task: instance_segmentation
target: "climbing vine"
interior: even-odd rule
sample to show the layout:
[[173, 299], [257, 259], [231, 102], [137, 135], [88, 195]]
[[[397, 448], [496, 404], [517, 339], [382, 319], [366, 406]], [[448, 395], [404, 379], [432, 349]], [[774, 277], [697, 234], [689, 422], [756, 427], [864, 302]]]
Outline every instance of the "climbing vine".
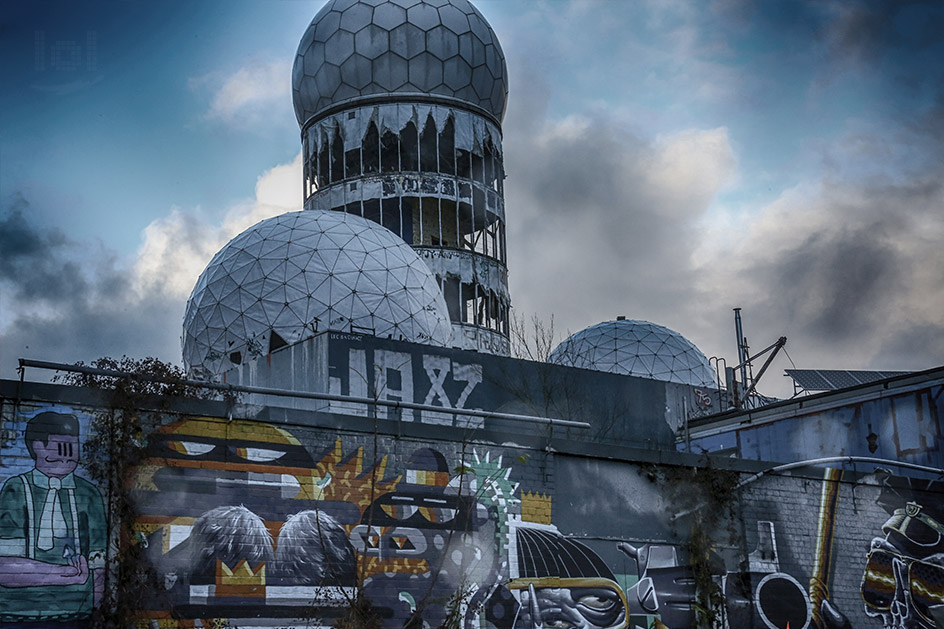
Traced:
[[89, 433], [82, 447], [82, 463], [89, 477], [99, 488], [105, 499], [108, 547], [104, 575], [105, 585], [102, 600], [92, 614], [92, 627], [123, 628], [133, 623], [137, 612], [154, 599], [163, 588], [158, 575], [148, 561], [146, 537], [133, 531], [137, 514], [131, 494], [134, 482], [134, 468], [142, 458], [149, 434], [163, 423], [172, 400], [180, 398], [211, 398], [205, 389], [187, 382], [182, 369], [153, 358], [133, 359], [126, 356], [119, 359], [107, 357], [97, 359], [89, 365], [79, 362], [75, 367], [88, 370], [57, 374], [53, 381], [98, 391], [102, 397], [100, 406], [92, 415]]
[[685, 539], [688, 558], [695, 590], [696, 627], [713, 627], [722, 625], [724, 611], [724, 594], [719, 577], [724, 574], [724, 563], [719, 553], [720, 547], [737, 545], [740, 533], [736, 526], [737, 487], [740, 479], [737, 472], [710, 466], [710, 460], [706, 465], [697, 467], [648, 466], [644, 471], [646, 477], [658, 486], [660, 493], [676, 511], [671, 518], [676, 528], [675, 534]]

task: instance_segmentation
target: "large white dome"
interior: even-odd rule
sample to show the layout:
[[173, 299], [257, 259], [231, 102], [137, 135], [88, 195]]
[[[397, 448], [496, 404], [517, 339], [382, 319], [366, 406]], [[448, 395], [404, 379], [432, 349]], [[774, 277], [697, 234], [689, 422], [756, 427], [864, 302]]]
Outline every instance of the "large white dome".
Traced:
[[696, 386], [716, 386], [714, 373], [706, 357], [697, 347], [677, 332], [659, 325], [643, 321], [619, 319], [598, 324], [576, 333], [565, 340], [552, 352], [548, 361], [557, 364]]
[[198, 280], [186, 307], [182, 344], [184, 364], [190, 374], [213, 378], [234, 365], [325, 330], [353, 331], [421, 343], [448, 345], [451, 331], [447, 308], [434, 276], [413, 249], [388, 229], [361, 217], [340, 212], [299, 211], [264, 220], [235, 237], [216, 254]]
[[508, 90], [506, 63], [497, 36], [482, 15], [466, 0], [330, 0], [316, 15], [300, 41], [293, 69], [293, 99], [298, 123], [303, 127], [310, 118], [335, 106], [395, 94], [400, 98], [407, 94], [449, 102], [456, 101], [488, 113], [499, 123], [503, 118]]

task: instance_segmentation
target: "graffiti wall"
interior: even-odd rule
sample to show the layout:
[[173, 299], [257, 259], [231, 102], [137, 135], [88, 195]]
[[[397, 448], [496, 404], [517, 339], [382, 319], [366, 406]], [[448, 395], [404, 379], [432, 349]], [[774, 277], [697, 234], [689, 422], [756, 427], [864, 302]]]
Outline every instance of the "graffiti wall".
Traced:
[[[643, 378], [625, 376], [473, 352], [395, 341], [365, 335], [331, 332], [315, 336], [227, 372], [227, 383], [333, 394], [441, 407], [443, 411], [378, 407], [379, 419], [439, 426], [505, 431], [521, 429], [515, 423], [493, 418], [482, 419], [453, 412], [449, 409], [472, 409], [591, 422], [590, 432], [574, 433], [574, 437], [654, 449], [674, 448], [676, 429], [687, 414], [709, 412], [713, 399], [705, 390]], [[289, 407], [366, 417], [374, 411], [367, 404], [344, 401], [325, 401], [258, 395], [248, 397], [253, 403], [275, 407]]]
[[82, 440], [87, 433], [89, 416], [68, 406], [44, 405], [4, 416], [0, 457], [0, 587], [0, 623], [72, 623], [86, 619], [102, 596], [107, 539], [105, 514], [102, 497], [97, 487], [86, 479], [79, 465]]
[[[932, 628], [944, 602], [944, 482], [877, 473], [864, 476], [823, 469], [796, 475], [752, 475], [746, 470], [718, 468], [675, 453], [677, 464], [622, 460], [611, 452], [581, 457], [563, 450], [456, 440], [436, 440], [199, 415], [176, 417], [148, 436], [144, 457], [130, 481], [138, 508], [135, 540], [144, 545], [161, 584], [141, 615], [160, 627], [236, 626], [241, 627], [336, 626], [359, 595], [367, 600], [384, 626], [534, 629], [692, 627], [707, 617], [718, 627], [805, 628], [876, 627]], [[81, 410], [45, 405], [4, 406], [0, 465], [0, 622], [80, 626], [96, 603], [108, 544], [102, 498], [77, 467], [88, 418]]]

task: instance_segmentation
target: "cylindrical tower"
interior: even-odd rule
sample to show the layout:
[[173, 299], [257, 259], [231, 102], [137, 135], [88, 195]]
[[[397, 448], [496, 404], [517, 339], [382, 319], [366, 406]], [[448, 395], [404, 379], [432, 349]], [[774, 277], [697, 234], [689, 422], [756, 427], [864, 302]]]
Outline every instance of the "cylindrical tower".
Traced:
[[507, 285], [501, 128], [507, 93], [505, 60], [496, 35], [480, 13], [466, 0], [331, 0], [317, 14], [301, 39], [293, 70], [293, 98], [303, 144], [305, 210], [338, 210], [362, 216], [385, 226], [415, 248], [438, 279], [453, 327], [453, 346], [505, 355], [509, 354], [509, 295]]

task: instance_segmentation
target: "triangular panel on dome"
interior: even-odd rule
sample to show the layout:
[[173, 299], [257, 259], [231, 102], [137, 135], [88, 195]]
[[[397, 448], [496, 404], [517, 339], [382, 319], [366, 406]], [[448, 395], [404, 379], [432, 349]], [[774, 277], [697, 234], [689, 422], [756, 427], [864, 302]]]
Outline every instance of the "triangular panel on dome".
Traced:
[[[410, 247], [390, 231], [364, 218], [332, 212], [307, 211], [291, 213], [262, 221], [228, 243], [205, 270], [189, 300], [185, 320], [183, 356], [189, 372], [217, 376], [231, 361], [221, 359], [236, 349], [247, 356], [257, 355], [269, 346], [273, 326], [287, 343], [303, 337], [305, 330], [350, 329], [351, 324], [366, 329], [382, 327], [387, 331], [412, 329], [412, 335], [403, 334], [406, 340], [444, 345], [449, 341], [448, 313], [436, 280], [425, 264]], [[392, 271], [377, 262], [377, 258], [366, 254], [377, 247], [393, 252], [404, 267], [408, 267], [418, 280], [411, 285], [387, 277]], [[276, 259], [267, 259], [264, 254], [292, 251], [292, 261], [304, 260], [305, 268]], [[216, 283], [206, 283], [205, 276], [221, 277]], [[412, 323], [404, 327], [396, 316]], [[324, 256], [330, 259], [330, 269], [324, 263]], [[296, 235], [306, 244], [293, 242]], [[267, 235], [264, 245], [259, 233]]]

